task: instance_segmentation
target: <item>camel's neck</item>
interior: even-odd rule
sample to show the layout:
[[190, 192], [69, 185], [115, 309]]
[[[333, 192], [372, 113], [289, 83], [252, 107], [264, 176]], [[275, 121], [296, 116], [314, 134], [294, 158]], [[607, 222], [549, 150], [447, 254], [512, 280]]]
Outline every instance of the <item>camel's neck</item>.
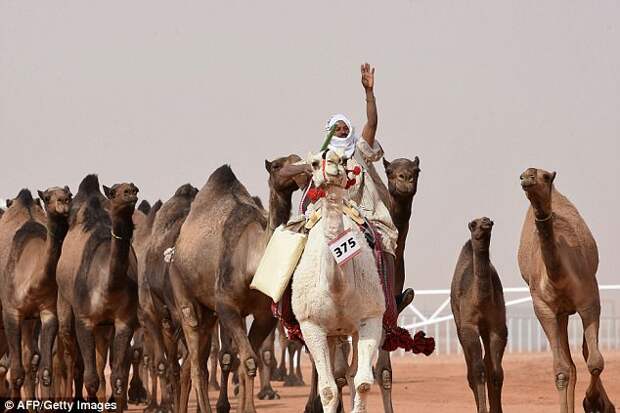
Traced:
[[412, 212], [413, 195], [408, 195], [406, 196], [390, 193], [390, 215], [398, 231], [397, 250], [397, 256], [399, 251], [403, 253], [409, 229], [409, 225]]
[[56, 277], [56, 269], [58, 261], [60, 257], [63, 242], [68, 230], [68, 219], [65, 217], [48, 214], [47, 227], [47, 235], [44, 262], [44, 277], [55, 281]]
[[473, 246], [473, 261], [474, 283], [474, 303], [480, 303], [491, 295], [492, 290], [491, 277], [491, 266], [488, 246], [484, 247]]
[[547, 274], [552, 281], [558, 281], [562, 278], [561, 262], [554, 234], [553, 222], [555, 218], [554, 217], [552, 211], [542, 218], [538, 218], [539, 214], [535, 212], [535, 222], [538, 236], [541, 248], [542, 257], [547, 271]]
[[281, 193], [272, 188], [270, 191], [269, 212], [269, 220], [268, 237], [270, 237], [275, 229], [280, 225], [287, 223], [290, 217], [290, 213], [292, 204], [292, 191]]
[[[338, 237], [344, 230], [342, 207], [344, 199], [345, 189], [337, 186], [327, 186], [322, 205], [322, 215], [324, 236], [327, 243], [329, 243]], [[328, 287], [332, 295], [341, 295], [346, 291], [351, 279], [351, 274], [347, 273], [346, 268], [350, 268], [350, 266], [340, 267], [331, 256], [331, 252], [326, 251], [330, 265], [326, 269]]]
[[112, 234], [110, 252], [110, 268], [111, 284], [116, 284], [115, 281], [126, 280], [133, 233], [134, 228], [132, 218], [133, 211], [130, 207], [115, 211], [112, 211], [111, 215], [112, 225]]

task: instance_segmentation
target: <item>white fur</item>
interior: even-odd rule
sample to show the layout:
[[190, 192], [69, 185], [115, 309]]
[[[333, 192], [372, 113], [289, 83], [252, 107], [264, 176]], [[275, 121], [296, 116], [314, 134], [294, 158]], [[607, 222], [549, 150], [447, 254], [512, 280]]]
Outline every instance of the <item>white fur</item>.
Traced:
[[[336, 412], [338, 404], [338, 393], [332, 370], [330, 352], [334, 336], [352, 336], [357, 339], [357, 372], [353, 378], [357, 393], [353, 412], [360, 413], [366, 411], [366, 399], [370, 386], [373, 382], [372, 365], [382, 335], [382, 317], [385, 310], [385, 301], [376, 266], [374, 255], [356, 224], [333, 207], [343, 200], [328, 195], [323, 204], [323, 217], [310, 231], [304, 252], [293, 276], [292, 291], [292, 305], [293, 311], [299, 322], [307, 346], [315, 362], [319, 379], [319, 391], [324, 411], [328, 413]], [[337, 265], [328, 247], [328, 239], [333, 239], [334, 231], [341, 231], [348, 228], [353, 231], [357, 241], [361, 246], [362, 252], [342, 267]], [[334, 193], [343, 194], [346, 192], [333, 187]]]

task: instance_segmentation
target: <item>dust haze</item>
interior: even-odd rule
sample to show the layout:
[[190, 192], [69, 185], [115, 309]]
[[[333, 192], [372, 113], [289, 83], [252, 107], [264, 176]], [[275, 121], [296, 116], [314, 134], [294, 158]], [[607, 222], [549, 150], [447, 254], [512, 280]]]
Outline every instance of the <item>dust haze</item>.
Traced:
[[320, 146], [325, 122], [334, 111], [349, 114], [360, 131], [364, 121], [364, 98], [358, 66], [366, 60], [376, 67], [376, 93], [379, 112], [378, 136], [388, 159], [420, 156], [421, 172], [406, 252], [407, 284], [416, 288], [448, 288], [458, 253], [469, 235], [467, 224], [473, 217], [490, 216], [495, 222], [490, 253], [505, 287], [523, 286], [516, 260], [520, 229], [528, 203], [519, 185], [519, 174], [529, 166], [557, 171], [556, 187], [577, 205], [598, 242], [600, 256], [599, 283], [617, 283], [620, 178], [620, 2], [534, 1], [366, 1], [264, 2], [218, 1], [204, 2], [114, 1], [22, 2], [4, 0], [0, 6], [0, 198], [13, 198], [21, 187], [36, 189], [68, 184], [74, 191], [85, 173], [97, 172], [103, 184], [133, 181], [147, 200], [168, 199], [179, 185], [189, 182], [200, 188], [214, 169], [227, 162], [250, 191], [266, 200], [267, 188], [264, 160], [292, 153], [304, 155]]

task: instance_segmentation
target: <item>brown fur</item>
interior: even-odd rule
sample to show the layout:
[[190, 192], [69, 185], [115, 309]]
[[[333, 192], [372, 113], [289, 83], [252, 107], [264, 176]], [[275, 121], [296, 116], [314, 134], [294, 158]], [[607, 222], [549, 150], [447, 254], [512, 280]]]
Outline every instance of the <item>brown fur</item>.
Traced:
[[[71, 210], [70, 225], [58, 266], [57, 277], [59, 288], [59, 312], [61, 336], [69, 366], [74, 363], [77, 355], [72, 330], [74, 317], [77, 337], [84, 362], [84, 381], [89, 397], [96, 397], [100, 382], [95, 357], [96, 333], [98, 354], [105, 356], [106, 347], [100, 340], [107, 342], [106, 336], [95, 331], [97, 326], [114, 325], [115, 331], [111, 352], [113, 397], [122, 407], [126, 398], [126, 380], [128, 373], [125, 361], [133, 331], [137, 323], [137, 312], [136, 257], [131, 245], [133, 230], [132, 216], [134, 212], [138, 189], [132, 184], [118, 184], [110, 188], [104, 187], [107, 200], [99, 190], [98, 178], [94, 175], [89, 175], [82, 181]], [[71, 397], [70, 392], [65, 392], [64, 397]]]
[[[450, 299], [458, 336], [465, 355], [468, 373], [468, 383], [474, 394], [478, 412], [487, 412], [485, 382], [488, 390], [490, 413], [502, 413], [501, 394], [503, 382], [503, 371], [501, 363], [507, 339], [505, 308], [502, 285], [496, 270], [490, 261], [489, 251], [492, 223], [487, 217], [472, 221], [469, 225], [471, 237], [463, 247], [457, 263], [452, 283]], [[483, 360], [480, 342], [481, 338], [484, 345], [484, 358]]]
[[[179, 372], [177, 360], [177, 337], [176, 330], [181, 328], [175, 311], [168, 275], [169, 264], [163, 261], [163, 254], [166, 249], [173, 246], [198, 190], [189, 184], [185, 184], [177, 189], [174, 195], [160, 207], [152, 227], [152, 234], [145, 246], [144, 256], [140, 258], [139, 273], [139, 296], [142, 313], [142, 321], [145, 331], [145, 341], [149, 358], [149, 367], [154, 385], [153, 393], [157, 390], [156, 383], [161, 377], [162, 399], [162, 404], [169, 407], [172, 400], [178, 401], [178, 378]], [[155, 408], [158, 401], [151, 397], [150, 407]], [[170, 394], [168, 386], [172, 386], [176, 394]]]
[[[288, 219], [292, 193], [297, 187], [292, 179], [283, 179], [276, 173], [282, 165], [299, 161], [299, 157], [292, 156], [264, 163], [270, 174], [270, 208], [269, 221], [265, 221], [264, 214], [241, 183], [237, 180], [229, 166], [223, 166], [214, 172], [198, 194], [176, 242], [176, 257], [170, 268], [170, 277], [178, 310], [182, 317], [182, 324], [190, 355], [192, 382], [198, 393], [198, 400], [201, 411], [209, 411], [207, 390], [208, 374], [205, 368], [210, 346], [210, 334], [215, 320], [213, 312], [217, 311], [222, 327], [222, 383], [218, 409], [229, 409], [227, 390], [228, 377], [234, 355], [231, 346], [233, 338], [239, 350], [240, 362], [240, 411], [249, 412], [255, 411], [253, 399], [253, 378], [260, 360], [256, 355], [259, 347], [271, 331], [275, 323], [270, 310], [270, 299], [259, 292], [248, 288], [271, 232], [269, 228], [274, 228]], [[255, 316], [248, 339], [242, 319], [249, 314]]]
[[521, 175], [521, 184], [531, 204], [526, 216], [522, 231], [518, 259], [522, 276], [529, 285], [535, 312], [546, 334], [553, 352], [555, 381], [560, 395], [561, 411], [574, 413], [574, 392], [576, 380], [576, 369], [571, 357], [567, 329], [569, 315], [578, 313], [584, 325], [584, 336], [583, 351], [591, 377], [583, 404], [586, 412], [615, 413], [613, 405], [607, 396], [600, 378], [605, 363], [598, 347], [598, 334], [600, 314], [600, 301], [596, 276], [598, 265], [598, 252], [595, 240], [586, 224], [573, 204], [555, 189], [553, 184], [556, 174], [539, 169], [530, 168]]
[[28, 190], [23, 189], [13, 201], [0, 222], [0, 274], [3, 287], [0, 292], [4, 325], [10, 351], [11, 379], [11, 394], [14, 398], [20, 396], [20, 389], [24, 384], [27, 397], [34, 397], [35, 393], [34, 377], [30, 374], [26, 375], [22, 363], [22, 344], [24, 349], [24, 358], [30, 363], [30, 357], [35, 354], [36, 342], [34, 338], [35, 325], [22, 325], [23, 320], [41, 318], [41, 348], [39, 377], [42, 397], [51, 398], [52, 362], [52, 347], [57, 329], [56, 303], [57, 287], [55, 279], [56, 267], [67, 228], [67, 223], [71, 194], [68, 188], [54, 187], [39, 193], [47, 212], [47, 216]]

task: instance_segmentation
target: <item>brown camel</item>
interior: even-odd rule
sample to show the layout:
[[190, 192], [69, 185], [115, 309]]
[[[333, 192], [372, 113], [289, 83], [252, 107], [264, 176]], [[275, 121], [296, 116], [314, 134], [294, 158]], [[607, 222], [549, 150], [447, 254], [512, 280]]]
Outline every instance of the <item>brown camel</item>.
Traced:
[[117, 402], [119, 411], [126, 405], [128, 365], [127, 356], [131, 338], [137, 323], [137, 267], [135, 254], [131, 246], [133, 231], [132, 217], [137, 199], [138, 188], [132, 184], [125, 183], [115, 185], [111, 188], [103, 187], [107, 197], [100, 193], [97, 175], [88, 175], [81, 183], [70, 213], [70, 225], [57, 270], [57, 280], [59, 288], [59, 310], [60, 334], [65, 350], [65, 356], [75, 361], [75, 344], [72, 340], [72, 324], [75, 324], [75, 331], [84, 365], [84, 382], [89, 399], [96, 400], [100, 383], [96, 362], [96, 354], [102, 354], [99, 344], [105, 340], [105, 326], [114, 326], [113, 345], [111, 351], [112, 371], [111, 375], [112, 399]]
[[584, 328], [583, 352], [591, 378], [583, 403], [584, 411], [608, 413], [616, 411], [605, 391], [600, 376], [604, 367], [604, 361], [598, 345], [598, 336], [600, 312], [600, 300], [596, 275], [599, 259], [596, 243], [588, 227], [573, 204], [552, 185], [557, 174], [530, 167], [521, 176], [521, 185], [531, 205], [527, 212], [522, 231], [518, 259], [522, 276], [530, 288], [535, 312], [549, 341], [553, 354], [555, 382], [560, 398], [561, 413], [574, 413], [574, 392], [576, 381], [576, 369], [570, 354], [567, 326], [569, 316], [578, 312]]
[[[129, 403], [135, 404], [148, 403], [148, 393], [145, 387], [148, 373], [143, 368], [143, 358], [145, 355], [145, 333], [142, 327], [144, 323], [140, 322], [138, 327], [134, 333], [129, 357], [130, 357], [132, 368], [132, 377], [129, 384], [128, 397]], [[163, 204], [159, 199], [152, 207], [148, 201], [143, 200], [136, 209], [133, 214], [132, 220], [135, 228], [132, 244], [139, 264], [141, 261], [151, 234], [154, 221], [157, 213]], [[138, 311], [138, 320], [142, 319], [142, 310], [139, 306]]]
[[[26, 320], [37, 317], [41, 318], [41, 356], [38, 376], [41, 387], [41, 398], [51, 398], [52, 366], [52, 348], [58, 326], [56, 311], [57, 284], [55, 280], [57, 263], [68, 226], [68, 216], [71, 200], [71, 194], [68, 187], [54, 187], [39, 193], [47, 212], [47, 218], [27, 189], [21, 190], [0, 221], [0, 276], [3, 287], [0, 294], [4, 325], [9, 348], [11, 379], [11, 398], [20, 398], [20, 389], [27, 379], [23, 366], [22, 357], [30, 363], [34, 350], [34, 323], [21, 324]], [[34, 382], [27, 386], [27, 397], [34, 398], [35, 393]], [[22, 355], [22, 344], [25, 350]]]
[[[463, 247], [457, 262], [451, 286], [451, 305], [459, 340], [463, 349], [467, 366], [469, 385], [473, 392], [479, 413], [502, 413], [501, 394], [504, 376], [501, 363], [507, 340], [505, 306], [500, 278], [490, 260], [489, 251], [493, 222], [485, 217], [469, 222], [470, 238]], [[489, 411], [487, 408], [485, 390], [485, 381], [488, 393]], [[481, 352], [480, 338], [484, 346], [484, 359]]]
[[[290, 216], [292, 192], [299, 188], [291, 178], [284, 179], [277, 173], [282, 167], [301, 160], [298, 156], [293, 155], [264, 163], [270, 175], [269, 181], [270, 193], [269, 216], [267, 220], [250, 195], [227, 165], [218, 168], [199, 192], [177, 240], [175, 257], [170, 268], [170, 277], [178, 310], [182, 317], [182, 326], [189, 350], [192, 383], [198, 395], [198, 404], [202, 412], [211, 412], [207, 391], [208, 375], [206, 367], [210, 343], [210, 333], [214, 324], [216, 311], [221, 324], [222, 355], [220, 359], [222, 372], [221, 389], [217, 405], [218, 412], [226, 412], [230, 410], [227, 390], [228, 376], [236, 360], [231, 341], [234, 340], [239, 353], [240, 392], [239, 397], [239, 411], [245, 413], [255, 411], [253, 396], [253, 381], [261, 360], [256, 355], [262, 343], [272, 330], [276, 322], [271, 313], [271, 300], [260, 292], [250, 289], [249, 285], [273, 230], [279, 225], [287, 222]], [[247, 335], [243, 318], [251, 313], [254, 319]]]
[[[414, 297], [414, 290], [409, 288], [403, 291], [405, 280], [404, 252], [409, 229], [413, 200], [417, 192], [418, 179], [420, 174], [419, 159], [416, 155], [414, 160], [399, 158], [389, 162], [384, 158], [383, 163], [388, 181], [389, 204], [388, 208], [392, 219], [398, 231], [397, 245], [395, 253], [394, 292], [399, 312], [411, 303]], [[380, 350], [375, 369], [376, 377], [380, 386], [385, 413], [393, 412], [391, 392], [392, 386], [392, 370], [390, 356], [388, 352]]]
[[151, 396], [146, 411], [157, 410], [157, 382], [161, 380], [162, 404], [158, 409], [167, 410], [172, 409], [173, 396], [170, 392], [170, 386], [178, 391], [179, 374], [175, 332], [181, 327], [174, 310], [175, 308], [168, 276], [169, 263], [164, 260], [165, 251], [174, 245], [182, 225], [199, 190], [188, 183], [178, 188], [173, 196], [161, 206], [153, 223], [151, 236], [146, 244], [144, 253], [139, 262], [139, 296], [141, 312], [141, 322], [144, 328], [148, 359], [148, 365], [151, 376]]

